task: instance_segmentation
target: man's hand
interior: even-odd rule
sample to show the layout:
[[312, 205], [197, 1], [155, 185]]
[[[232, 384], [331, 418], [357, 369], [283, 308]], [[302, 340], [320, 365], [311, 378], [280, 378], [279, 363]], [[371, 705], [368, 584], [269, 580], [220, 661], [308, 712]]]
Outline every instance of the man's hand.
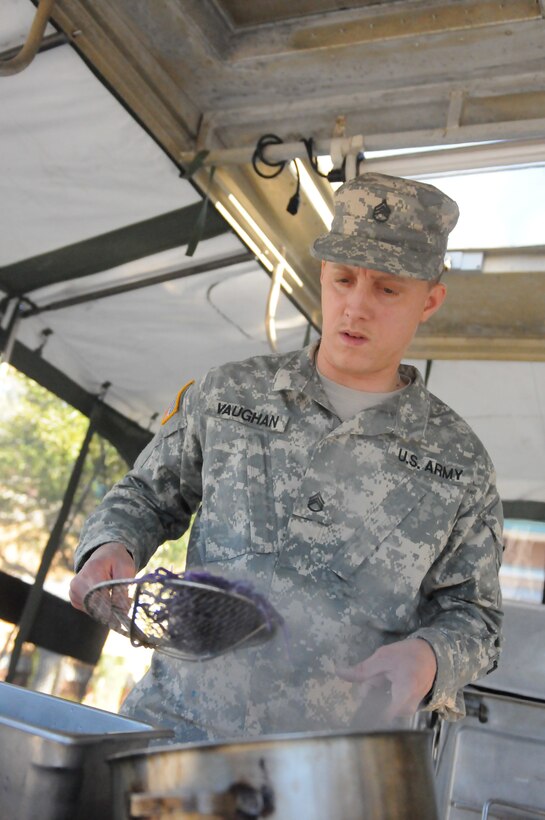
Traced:
[[[136, 569], [133, 559], [123, 544], [116, 542], [108, 542], [97, 548], [91, 555], [77, 575], [73, 578], [70, 587], [70, 599], [73, 606], [77, 609], [84, 610], [83, 601], [87, 592], [96, 584], [103, 581], [134, 577]], [[127, 610], [129, 605], [127, 600]]]
[[412, 638], [386, 645], [380, 648], [364, 661], [352, 667], [337, 669], [337, 674], [345, 680], [359, 683], [361, 695], [363, 699], [372, 688], [384, 686], [388, 680], [391, 687], [391, 702], [385, 716], [388, 719], [404, 716], [412, 716], [417, 710], [419, 705], [432, 688], [437, 670], [437, 664], [434, 651], [424, 639]]

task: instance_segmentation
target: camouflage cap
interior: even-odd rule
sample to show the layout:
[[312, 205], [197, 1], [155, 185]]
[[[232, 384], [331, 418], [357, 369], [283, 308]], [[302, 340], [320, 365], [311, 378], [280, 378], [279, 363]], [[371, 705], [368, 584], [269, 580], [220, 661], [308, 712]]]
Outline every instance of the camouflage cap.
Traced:
[[436, 187], [422, 182], [372, 172], [363, 174], [342, 185], [335, 194], [335, 213], [330, 233], [319, 237], [311, 248], [312, 255], [320, 259], [378, 270], [401, 276], [433, 281], [443, 272], [448, 235], [458, 220], [459, 212], [457, 204]]

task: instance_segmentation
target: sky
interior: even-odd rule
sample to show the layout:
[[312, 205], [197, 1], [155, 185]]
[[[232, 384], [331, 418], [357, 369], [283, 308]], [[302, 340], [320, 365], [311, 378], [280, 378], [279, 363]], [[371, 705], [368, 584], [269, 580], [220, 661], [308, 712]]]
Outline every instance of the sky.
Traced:
[[450, 236], [449, 249], [476, 249], [518, 247], [545, 245], [545, 166], [528, 167], [476, 172], [425, 179], [449, 195], [458, 203], [460, 210], [460, 220]]

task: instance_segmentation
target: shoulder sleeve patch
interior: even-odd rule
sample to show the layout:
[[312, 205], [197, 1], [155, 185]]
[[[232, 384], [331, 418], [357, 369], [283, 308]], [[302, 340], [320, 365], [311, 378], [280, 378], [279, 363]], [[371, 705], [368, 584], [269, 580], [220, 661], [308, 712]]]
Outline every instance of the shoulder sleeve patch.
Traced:
[[163, 425], [178, 412], [183, 395], [188, 388], [194, 383], [194, 380], [191, 380], [183, 386], [179, 391], [174, 400], [169, 406], [165, 412], [161, 421], [161, 425]]

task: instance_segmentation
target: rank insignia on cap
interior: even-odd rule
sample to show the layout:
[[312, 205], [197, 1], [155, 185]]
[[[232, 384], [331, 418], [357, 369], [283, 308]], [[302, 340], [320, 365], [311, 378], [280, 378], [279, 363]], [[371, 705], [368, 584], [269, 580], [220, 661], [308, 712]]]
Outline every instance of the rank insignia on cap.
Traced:
[[169, 406], [165, 412], [161, 421], [161, 425], [163, 425], [178, 412], [183, 394], [194, 382], [194, 380], [191, 380], [183, 386], [180, 390], [176, 396], [174, 400]]
[[433, 281], [442, 275], [449, 234], [457, 222], [459, 211], [455, 202], [438, 188], [420, 181], [371, 172], [360, 175], [346, 182], [334, 194], [335, 212], [330, 231], [316, 239], [311, 247], [311, 254], [317, 259], [379, 271], [388, 271], [391, 275]]
[[383, 199], [380, 204], [376, 206], [373, 210], [373, 219], [378, 222], [386, 222], [391, 214], [391, 209], [388, 205], [385, 198]]

